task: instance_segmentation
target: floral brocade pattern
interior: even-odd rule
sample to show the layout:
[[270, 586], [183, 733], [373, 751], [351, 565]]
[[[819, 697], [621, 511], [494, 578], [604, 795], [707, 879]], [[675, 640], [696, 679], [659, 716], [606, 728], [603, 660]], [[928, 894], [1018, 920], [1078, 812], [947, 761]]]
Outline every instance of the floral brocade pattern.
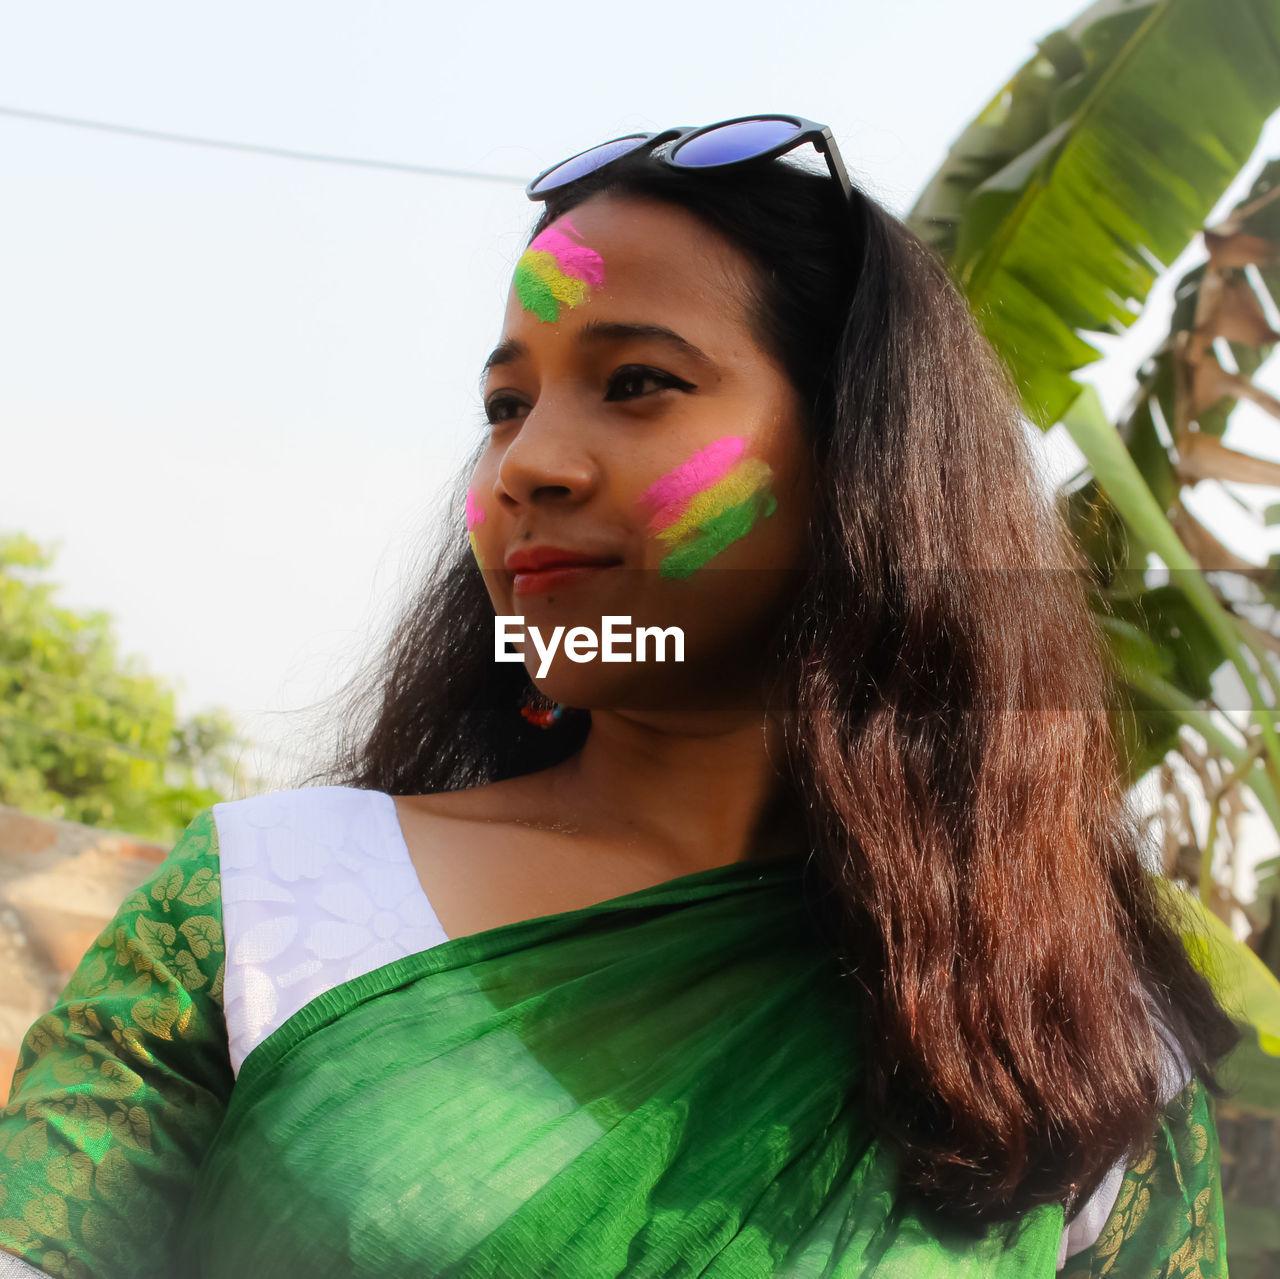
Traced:
[[172, 1277], [171, 1248], [199, 1163], [221, 1120], [232, 1085], [222, 1006], [224, 956], [217, 837], [211, 808], [198, 813], [153, 876], [127, 898], [80, 963], [54, 1008], [34, 1022], [23, 1042], [8, 1103], [0, 1113], [0, 1247], [53, 1276], [80, 1279]]
[[1060, 1275], [1067, 1279], [1228, 1279], [1219, 1144], [1210, 1095], [1195, 1076], [1164, 1110], [1151, 1144], [1127, 1169], [1110, 1216], [1094, 1246], [1068, 1259]]

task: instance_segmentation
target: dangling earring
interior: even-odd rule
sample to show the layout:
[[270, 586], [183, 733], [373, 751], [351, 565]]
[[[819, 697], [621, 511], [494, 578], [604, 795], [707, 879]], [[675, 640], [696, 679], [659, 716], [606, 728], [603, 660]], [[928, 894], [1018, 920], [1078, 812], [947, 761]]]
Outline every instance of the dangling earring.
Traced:
[[565, 708], [563, 704], [548, 700], [534, 685], [529, 685], [517, 700], [521, 716], [533, 725], [544, 729], [549, 728], [561, 719]]

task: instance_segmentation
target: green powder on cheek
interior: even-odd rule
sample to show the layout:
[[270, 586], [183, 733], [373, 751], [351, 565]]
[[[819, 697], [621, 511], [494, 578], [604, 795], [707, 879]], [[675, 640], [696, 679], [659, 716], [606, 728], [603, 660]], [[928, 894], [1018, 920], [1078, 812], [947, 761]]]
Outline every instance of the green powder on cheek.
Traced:
[[660, 576], [682, 578], [689, 575], [750, 530], [760, 512], [760, 505], [764, 503], [763, 516], [770, 516], [776, 507], [776, 499], [765, 491], [757, 491], [741, 502], [725, 510], [701, 526], [701, 536], [695, 541], [687, 542], [662, 560], [660, 566]]

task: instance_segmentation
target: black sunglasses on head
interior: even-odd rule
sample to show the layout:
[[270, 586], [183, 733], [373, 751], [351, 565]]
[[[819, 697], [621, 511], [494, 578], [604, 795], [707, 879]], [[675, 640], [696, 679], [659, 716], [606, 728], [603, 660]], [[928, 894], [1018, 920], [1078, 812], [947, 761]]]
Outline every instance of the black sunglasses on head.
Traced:
[[773, 158], [810, 141], [822, 153], [847, 202], [854, 204], [854, 192], [829, 126], [794, 115], [770, 114], [735, 118], [696, 128], [680, 127], [656, 133], [633, 133], [596, 145], [544, 170], [525, 187], [529, 200], [543, 200], [552, 192], [633, 152], [671, 143], [659, 158], [666, 164], [679, 169], [714, 169], [748, 161]]

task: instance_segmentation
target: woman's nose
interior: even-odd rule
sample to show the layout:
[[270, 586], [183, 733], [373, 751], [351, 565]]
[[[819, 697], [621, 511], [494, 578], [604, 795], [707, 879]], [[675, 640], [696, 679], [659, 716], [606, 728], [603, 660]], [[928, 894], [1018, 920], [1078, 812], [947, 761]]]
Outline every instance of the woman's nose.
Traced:
[[585, 425], [575, 420], [571, 411], [563, 406], [558, 409], [544, 400], [527, 414], [516, 435], [504, 451], [498, 466], [498, 491], [514, 502], [529, 503], [541, 497], [556, 495], [567, 500], [583, 500], [597, 483], [597, 465], [584, 440]]

